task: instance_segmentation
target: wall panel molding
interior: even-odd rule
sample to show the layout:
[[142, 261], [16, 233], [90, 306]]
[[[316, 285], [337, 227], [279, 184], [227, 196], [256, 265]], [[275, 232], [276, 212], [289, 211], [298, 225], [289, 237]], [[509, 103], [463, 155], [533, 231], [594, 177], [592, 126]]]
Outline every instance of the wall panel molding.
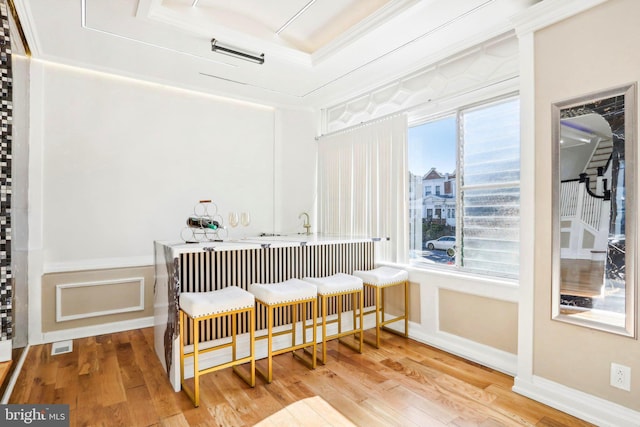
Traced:
[[105, 269], [144, 267], [154, 265], [154, 259], [152, 255], [147, 256], [141, 256], [114, 258], [106, 258], [79, 260], [67, 262], [44, 263], [43, 274], [98, 270]]
[[[60, 322], [114, 314], [131, 312], [144, 310], [144, 277], [133, 277], [114, 280], [110, 280], [59, 284], [55, 285], [56, 291], [56, 321]], [[87, 298], [80, 295], [80, 299], [86, 301], [86, 305], [82, 306], [87, 310], [78, 310], [77, 305], [73, 303], [73, 292], [82, 292], [81, 288], [92, 289], [96, 287], [104, 287], [93, 292], [97, 297], [100, 290], [104, 291], [109, 285], [114, 289], [105, 291], [123, 297], [125, 304], [119, 305], [120, 301], [96, 298], [99, 301], [89, 301]], [[123, 293], [123, 286], [128, 287], [137, 284], [138, 289], [134, 290], [138, 297], [138, 301], [130, 301], [128, 297], [130, 293]], [[74, 305], [76, 310], [70, 314], [64, 314], [73, 309], [67, 307]], [[65, 304], [65, 297], [69, 300]], [[127, 304], [130, 302], [134, 303], [131, 305]]]

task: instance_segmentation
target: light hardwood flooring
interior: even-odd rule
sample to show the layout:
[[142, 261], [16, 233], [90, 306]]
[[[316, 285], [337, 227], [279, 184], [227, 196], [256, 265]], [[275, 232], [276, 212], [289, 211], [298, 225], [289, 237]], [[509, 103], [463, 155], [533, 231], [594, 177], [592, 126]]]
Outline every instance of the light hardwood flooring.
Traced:
[[72, 353], [51, 356], [51, 345], [31, 346], [9, 403], [53, 403], [70, 405], [70, 426], [204, 426], [299, 425], [303, 426], [338, 425], [346, 419], [358, 426], [575, 426], [591, 425], [575, 418], [512, 392], [513, 381], [511, 377], [408, 339], [384, 333], [381, 350], [366, 345], [362, 355], [334, 342], [329, 343], [329, 362], [310, 371], [289, 354], [274, 357], [274, 381], [267, 385], [258, 377], [256, 387], [252, 389], [228, 369], [201, 377], [201, 405], [196, 409], [183, 392], [174, 393], [153, 349], [153, 328], [148, 328], [75, 340]]
[[4, 362], [0, 363], [0, 384], [3, 384], [9, 373], [11, 369], [12, 363], [12, 361], [6, 361], [8, 362]]

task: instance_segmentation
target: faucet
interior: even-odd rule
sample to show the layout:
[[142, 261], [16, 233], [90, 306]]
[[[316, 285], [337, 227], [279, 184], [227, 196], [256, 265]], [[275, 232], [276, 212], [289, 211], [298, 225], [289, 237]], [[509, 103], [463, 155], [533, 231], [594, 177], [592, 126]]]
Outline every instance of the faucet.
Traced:
[[309, 217], [308, 213], [304, 212], [302, 212], [298, 217], [299, 219], [305, 216], [306, 218], [304, 223], [303, 226], [306, 230], [306, 235], [310, 235], [310, 230], [311, 226], [309, 222]]

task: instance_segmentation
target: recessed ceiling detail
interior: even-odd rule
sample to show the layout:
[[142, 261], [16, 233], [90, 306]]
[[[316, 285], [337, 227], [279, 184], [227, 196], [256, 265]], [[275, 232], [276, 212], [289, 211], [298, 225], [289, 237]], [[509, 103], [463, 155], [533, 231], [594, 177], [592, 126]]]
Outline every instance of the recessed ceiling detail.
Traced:
[[[309, 54], [314, 52], [335, 40], [367, 19], [371, 19], [391, 3], [415, 3], [386, 0], [278, 0], [277, 2], [260, 0], [199, 0], [194, 7], [193, 0], [163, 0], [160, 7], [180, 13], [187, 13], [183, 9], [190, 8], [189, 14], [205, 16], [212, 28], [224, 27], [235, 32], [247, 34], [267, 42], [282, 45]], [[289, 22], [288, 26], [282, 27]]]
[[[34, 58], [138, 78], [148, 81], [271, 105], [314, 107], [329, 105], [410, 73], [512, 29], [511, 17], [538, 0], [332, 0], [117, 0], [23, 0], [15, 4]], [[212, 38], [239, 51], [265, 53], [265, 63], [258, 66], [242, 59], [224, 56], [210, 50]], [[277, 30], [295, 17], [278, 35]]]

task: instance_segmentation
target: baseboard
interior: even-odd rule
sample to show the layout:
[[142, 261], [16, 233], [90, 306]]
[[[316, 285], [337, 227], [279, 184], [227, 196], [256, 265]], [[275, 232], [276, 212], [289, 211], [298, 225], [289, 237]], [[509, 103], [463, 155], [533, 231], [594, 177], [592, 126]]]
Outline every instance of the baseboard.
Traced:
[[10, 339], [6, 340], [0, 341], [0, 362], [4, 362], [9, 361], [12, 359], [12, 339]]
[[640, 423], [640, 413], [628, 408], [606, 400], [537, 376], [533, 376], [531, 383], [516, 376], [513, 391], [596, 425], [603, 427], [637, 427]]
[[410, 323], [410, 331], [409, 336], [416, 340], [440, 349], [447, 352], [507, 374], [513, 376], [517, 373], [517, 355], [490, 347], [455, 335], [444, 332], [438, 332], [435, 334], [428, 334], [421, 331], [421, 325]]
[[21, 372], [24, 362], [26, 359], [30, 349], [30, 345], [27, 345], [23, 350], [15, 368], [12, 374], [6, 389], [0, 401], [0, 404], [7, 404], [10, 398], [18, 378]]
[[42, 341], [36, 343], [32, 342], [29, 344], [41, 344], [54, 342], [58, 341], [82, 338], [136, 329], [150, 327], [154, 326], [154, 320], [153, 316], [130, 320], [77, 328], [42, 333]]

